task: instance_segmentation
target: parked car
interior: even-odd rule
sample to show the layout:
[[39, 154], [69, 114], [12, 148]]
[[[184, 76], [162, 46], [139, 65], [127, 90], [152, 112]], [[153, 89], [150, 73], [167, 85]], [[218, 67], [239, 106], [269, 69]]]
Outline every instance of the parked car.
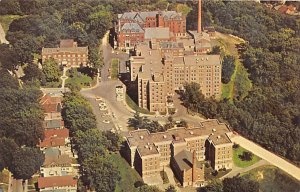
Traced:
[[104, 120], [101, 122], [108, 124], [111, 122], [108, 120]]

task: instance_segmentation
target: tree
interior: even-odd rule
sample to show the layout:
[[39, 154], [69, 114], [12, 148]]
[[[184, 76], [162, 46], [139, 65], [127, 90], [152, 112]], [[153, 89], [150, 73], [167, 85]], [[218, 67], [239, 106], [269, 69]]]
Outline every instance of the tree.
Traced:
[[139, 186], [138, 192], [161, 192], [161, 190], [155, 186], [144, 185], [140, 187]]
[[253, 157], [253, 153], [252, 153], [248, 151], [244, 151], [240, 156], [241, 159], [245, 161], [251, 161]]
[[107, 132], [103, 132], [104, 138], [105, 136], [108, 141], [109, 141], [109, 145], [107, 147], [108, 150], [113, 151], [114, 151], [114, 152], [119, 150], [121, 145], [122, 140], [121, 136], [117, 133], [114, 133], [110, 131], [105, 131]]
[[107, 159], [99, 157], [100, 156], [94, 156], [90, 158], [85, 160], [82, 164], [82, 173], [84, 184], [90, 187], [91, 190], [95, 190], [98, 192], [115, 191], [115, 188], [118, 181], [120, 181], [120, 174], [116, 167], [109, 161]]
[[19, 84], [18, 80], [11, 75], [9, 73], [6, 69], [0, 69], [0, 87], [4, 89], [17, 89], [19, 88]]
[[221, 47], [219, 46], [213, 46], [212, 49], [208, 54], [213, 55], [220, 55], [222, 51]]
[[223, 192], [223, 185], [221, 181], [219, 180], [212, 180], [208, 185], [204, 187], [199, 189], [198, 191], [201, 192]]
[[112, 25], [112, 16], [110, 12], [106, 11], [102, 10], [104, 11], [99, 11], [91, 14], [89, 17], [89, 21], [90, 25], [89, 30], [91, 32], [93, 31], [96, 35], [98, 37], [103, 37], [106, 32]]
[[18, 0], [4, 0], [0, 1], [0, 15], [17, 15], [21, 14], [21, 12], [20, 5]]
[[50, 58], [43, 62], [42, 66], [42, 70], [45, 75], [45, 78], [47, 82], [58, 82], [61, 74], [59, 67], [56, 61], [52, 58]]
[[13, 153], [13, 158], [11, 167], [9, 167], [9, 170], [13, 173], [13, 177], [17, 179], [30, 179], [32, 175], [36, 173], [42, 165], [44, 162], [44, 156], [42, 152], [37, 148], [34, 148], [25, 147], [17, 149], [15, 153]]
[[1, 66], [3, 69], [7, 69], [7, 70], [11, 71], [15, 70], [18, 64], [18, 62], [16, 52], [14, 52], [12, 48], [8, 45], [4, 44], [0, 44], [0, 60]]
[[166, 192], [177, 192], [177, 191], [174, 185], [170, 185], [165, 191]]
[[84, 98], [77, 93], [70, 93], [64, 95], [64, 106], [62, 111], [62, 115], [65, 122], [66, 127], [70, 129], [72, 133], [75, 133], [77, 130], [86, 131], [86, 130], [96, 128], [97, 124], [96, 123], [96, 118], [92, 111], [92, 109], [90, 105], [85, 98]]
[[102, 134], [102, 132], [97, 129], [91, 129], [84, 132], [80, 130], [76, 132], [75, 142], [79, 157], [80, 161], [82, 161], [91, 157], [96, 156], [105, 156], [107, 152], [107, 148], [110, 144], [108, 140]]
[[186, 16], [187, 14], [188, 16], [189, 12], [193, 9], [188, 6], [189, 5], [183, 4], [178, 4], [176, 8], [177, 12], [179, 12]]
[[233, 73], [234, 73], [235, 65], [235, 57], [230, 55], [225, 55], [224, 59], [223, 57], [222, 68], [222, 83], [223, 83], [227, 84], [230, 80]]
[[6, 167], [11, 167], [12, 165], [13, 155], [18, 148], [18, 146], [14, 141], [13, 139], [9, 139], [4, 137], [2, 138], [0, 138], [0, 149], [1, 147], [0, 154], [0, 171], [1, 171]]
[[43, 86], [45, 83], [45, 76], [41, 69], [39, 69], [37, 65], [32, 63], [29, 63], [31, 64], [27, 64], [29, 65], [25, 67], [24, 71], [25, 75], [22, 78], [22, 80], [26, 82], [30, 81], [34, 81], [36, 80], [40, 81]]
[[223, 181], [223, 191], [226, 192], [258, 192], [259, 190], [259, 183], [256, 181], [247, 179], [243, 177], [234, 177], [232, 178], [225, 178]]

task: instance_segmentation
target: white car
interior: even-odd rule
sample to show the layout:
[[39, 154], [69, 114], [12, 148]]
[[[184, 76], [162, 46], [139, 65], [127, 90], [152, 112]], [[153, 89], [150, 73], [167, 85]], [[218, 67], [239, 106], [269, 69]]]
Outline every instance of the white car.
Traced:
[[111, 122], [108, 120], [104, 120], [101, 122], [108, 124]]
[[107, 107], [105, 106], [100, 106], [99, 110], [100, 109], [102, 111], [106, 111], [107, 109]]
[[96, 97], [96, 99], [94, 100], [99, 101], [103, 101], [101, 97]]

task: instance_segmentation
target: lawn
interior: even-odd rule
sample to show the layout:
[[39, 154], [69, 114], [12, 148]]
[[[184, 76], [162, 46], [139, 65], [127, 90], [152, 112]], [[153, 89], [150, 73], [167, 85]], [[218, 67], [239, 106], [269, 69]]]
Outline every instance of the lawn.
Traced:
[[235, 69], [233, 74], [229, 83], [226, 84], [222, 84], [222, 98], [226, 98], [232, 101], [234, 97], [238, 97], [239, 96], [240, 98], [245, 97], [247, 92], [251, 89], [252, 84], [248, 77], [248, 74], [246, 70], [239, 59], [239, 54], [237, 48], [236, 49], [236, 44], [242, 43], [243, 41], [226, 34], [217, 33], [217, 38], [216, 40], [219, 45], [223, 48], [224, 52], [223, 54], [227, 54], [235, 56], [237, 58], [235, 64]]
[[259, 157], [253, 154], [252, 160], [250, 161], [244, 161], [238, 156], [241, 155], [244, 151], [248, 151], [247, 150], [239, 146], [238, 148], [234, 149], [233, 150], [233, 160], [234, 164], [238, 167], [244, 168], [252, 165], [259, 161], [260, 159]]
[[5, 33], [7, 33], [7, 32], [9, 28], [9, 26], [13, 20], [17, 19], [22, 17], [23, 16], [15, 15], [1, 15], [0, 18], [0, 22], [2, 26]]
[[111, 78], [114, 79], [118, 79], [119, 69], [119, 60], [117, 59], [112, 59], [111, 66]]
[[260, 191], [267, 192], [284, 192], [282, 191], [291, 192], [299, 192], [300, 186], [300, 182], [295, 179], [286, 173], [277, 168], [273, 166], [262, 166], [245, 173], [241, 174], [242, 177], [245, 177], [259, 182], [259, 185]]
[[120, 172], [121, 180], [117, 185], [115, 191], [116, 192], [132, 192], [137, 191], [135, 187], [134, 188], [134, 183], [138, 181], [142, 181], [142, 179], [139, 174], [134, 170], [136, 169], [131, 168], [126, 160], [119, 154], [111, 154], [110, 157], [115, 166], [117, 167]]
[[87, 87], [89, 87], [95, 83], [96, 79], [95, 77], [94, 80], [89, 76], [85, 74], [78, 71], [78, 69], [71, 69], [67, 71], [68, 80], [67, 78], [66, 81], [66, 87], [71, 84], [79, 86], [82, 88]]
[[129, 107], [134, 110], [140, 113], [145, 114], [154, 114], [152, 111], [152, 113], [147, 110], [148, 109], [141, 108], [130, 98], [131, 97], [126, 94], [126, 102]]

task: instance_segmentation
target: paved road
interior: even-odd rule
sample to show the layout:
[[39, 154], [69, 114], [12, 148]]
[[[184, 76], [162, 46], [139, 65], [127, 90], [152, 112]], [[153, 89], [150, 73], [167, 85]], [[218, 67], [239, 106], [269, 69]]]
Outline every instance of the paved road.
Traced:
[[8, 44], [10, 43], [6, 40], [5, 36], [5, 33], [1, 24], [0, 22], [0, 44], [3, 43]]
[[219, 179], [229, 178], [228, 177], [230, 178], [238, 175], [239, 174], [244, 173], [261, 166], [265, 165], [269, 165], [271, 164], [267, 161], [263, 159], [259, 161], [252, 165], [248, 167], [242, 168], [238, 167], [234, 167], [231, 172], [230, 172]]
[[264, 159], [269, 162], [273, 165], [288, 173], [295, 178], [300, 181], [300, 168], [292, 164], [280, 157], [272, 153], [258, 145], [251, 141], [241, 136], [238, 136], [236, 135], [232, 137], [232, 141], [240, 145], [246, 149], [250, 151], [261, 158]]
[[65, 80], [68, 79], [68, 75], [67, 77], [66, 72], [69, 68], [65, 67], [63, 69], [63, 75], [60, 77], [62, 81], [62, 84], [61, 89], [64, 89], [65, 87]]

